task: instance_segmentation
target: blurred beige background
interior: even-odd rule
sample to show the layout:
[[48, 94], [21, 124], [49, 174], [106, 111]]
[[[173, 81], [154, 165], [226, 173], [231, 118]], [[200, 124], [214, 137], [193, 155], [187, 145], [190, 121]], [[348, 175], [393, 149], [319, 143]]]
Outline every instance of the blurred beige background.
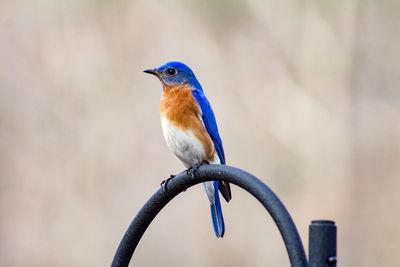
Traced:
[[[124, 231], [135, 214], [166, 177], [183, 170], [183, 166], [167, 149], [162, 136], [159, 121], [159, 101], [162, 88], [158, 80], [143, 73], [143, 69], [157, 66], [169, 60], [182, 60], [194, 69], [214, 107], [229, 164], [242, 168], [263, 179], [281, 198], [291, 212], [307, 248], [308, 224], [313, 219], [334, 219], [338, 225], [338, 248], [339, 266], [400, 266], [400, 260], [400, 67], [400, 1], [341, 0], [337, 1], [256, 1], [76, 1], [2, 1], [0, 6], [0, 266], [108, 266]], [[201, 185], [184, 192], [160, 214], [143, 237], [131, 266], [290, 266], [283, 243], [271, 219], [254, 199], [237, 187], [233, 187], [233, 199], [224, 209], [227, 230], [224, 239], [216, 239], [212, 230], [208, 203]]]

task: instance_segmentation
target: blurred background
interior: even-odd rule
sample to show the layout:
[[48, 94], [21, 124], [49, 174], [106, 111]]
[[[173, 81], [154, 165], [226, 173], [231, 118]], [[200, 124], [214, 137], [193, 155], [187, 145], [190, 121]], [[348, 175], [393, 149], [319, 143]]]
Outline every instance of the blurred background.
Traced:
[[[302, 0], [234, 1], [94, 1], [20, 1], [2, 0], [0, 7], [0, 266], [108, 266], [123, 234], [133, 217], [164, 179], [183, 170], [183, 166], [168, 150], [163, 140], [159, 119], [159, 100], [163, 89], [158, 80], [141, 72], [170, 60], [181, 60], [193, 68], [213, 105], [229, 164], [246, 170], [259, 177], [279, 195], [293, 216], [306, 247], [308, 243], [308, 225], [312, 219], [334, 219], [338, 225], [338, 248], [339, 266], [400, 266], [400, 260], [400, 89], [400, 1], [341, 0], [337, 1]], [[290, 266], [280, 235], [271, 218], [254, 199], [237, 187], [233, 187], [233, 200], [223, 207], [227, 229], [224, 239], [217, 239], [212, 231], [208, 201], [201, 185], [186, 191], [164, 209], [146, 232], [135, 254], [131, 266]]]

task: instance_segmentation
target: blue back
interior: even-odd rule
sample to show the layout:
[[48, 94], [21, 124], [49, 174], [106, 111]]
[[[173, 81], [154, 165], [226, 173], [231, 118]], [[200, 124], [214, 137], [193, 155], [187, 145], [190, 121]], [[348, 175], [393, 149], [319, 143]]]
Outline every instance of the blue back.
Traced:
[[198, 103], [201, 109], [202, 113], [202, 119], [207, 130], [213, 142], [219, 158], [221, 163], [221, 164], [225, 164], [225, 157], [221, 138], [220, 138], [216, 121], [212, 108], [206, 97], [202, 91], [200, 84], [198, 82], [197, 86], [200, 86], [200, 88], [195, 88], [195, 90], [192, 90], [192, 94]]

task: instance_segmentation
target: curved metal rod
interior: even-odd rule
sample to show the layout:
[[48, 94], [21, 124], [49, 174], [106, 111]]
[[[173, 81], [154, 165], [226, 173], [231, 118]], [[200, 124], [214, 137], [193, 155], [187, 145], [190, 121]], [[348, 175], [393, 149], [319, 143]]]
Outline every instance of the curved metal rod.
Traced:
[[145, 204], [131, 223], [121, 241], [115, 255], [111, 265], [113, 267], [124, 267], [128, 266], [134, 252], [142, 236], [152, 221], [165, 205], [176, 196], [183, 191], [196, 184], [207, 181], [219, 179], [232, 183], [244, 189], [258, 199], [271, 215], [277, 226], [283, 238], [289, 258], [292, 267], [306, 267], [308, 263], [302, 242], [295, 225], [290, 215], [282, 203], [269, 187], [256, 177], [240, 169], [224, 165], [204, 165], [199, 167], [195, 174], [195, 178], [193, 178], [185, 171], [177, 175], [168, 182], [168, 190], [167, 192], [160, 188]]

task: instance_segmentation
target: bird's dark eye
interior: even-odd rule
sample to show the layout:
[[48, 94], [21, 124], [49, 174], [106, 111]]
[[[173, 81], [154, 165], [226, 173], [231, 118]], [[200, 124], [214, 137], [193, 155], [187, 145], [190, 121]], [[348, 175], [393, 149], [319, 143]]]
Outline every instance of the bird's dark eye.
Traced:
[[176, 75], [177, 72], [175, 68], [169, 68], [165, 71], [169, 74], [168, 75], [172, 76]]

